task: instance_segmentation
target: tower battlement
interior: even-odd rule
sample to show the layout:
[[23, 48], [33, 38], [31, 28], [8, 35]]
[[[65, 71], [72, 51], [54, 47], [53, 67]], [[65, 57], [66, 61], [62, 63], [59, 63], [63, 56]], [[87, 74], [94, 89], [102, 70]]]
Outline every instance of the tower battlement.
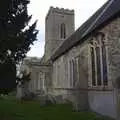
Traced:
[[50, 9], [55, 11], [60, 12], [69, 13], [74, 14], [74, 10], [72, 9], [73, 10], [67, 9], [56, 7], [52, 7], [51, 5]]
[[54, 52], [62, 42], [66, 40], [67, 37], [71, 35], [74, 31], [74, 10], [71, 10], [62, 8], [54, 7], [50, 7], [48, 13], [46, 17], [45, 24], [45, 61], [48, 61]]
[[73, 14], [74, 16], [74, 10], [72, 9], [73, 10], [67, 9], [56, 7], [51, 6], [49, 9], [48, 13], [46, 17], [46, 20], [48, 18], [49, 14], [54, 12], [63, 14], [67, 15], [65, 14], [72, 15]]

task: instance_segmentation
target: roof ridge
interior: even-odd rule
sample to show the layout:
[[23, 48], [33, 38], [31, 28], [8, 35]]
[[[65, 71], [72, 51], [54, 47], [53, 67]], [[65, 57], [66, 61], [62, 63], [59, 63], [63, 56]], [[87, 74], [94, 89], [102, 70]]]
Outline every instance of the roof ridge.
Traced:
[[60, 49], [59, 47], [51, 57], [51, 60], [55, 60], [56, 59], [66, 52], [74, 46], [78, 45], [77, 44], [77, 43], [81, 43], [80, 44], [86, 40], [86, 38], [84, 38], [90, 36], [93, 31], [94, 33], [94, 30], [99, 29], [102, 27], [103, 27], [109, 23], [111, 21], [116, 18], [117, 18], [120, 13], [120, 0], [109, 0], [100, 8], [85, 22], [69, 37], [68, 38], [68, 39], [64, 41], [60, 47]]
[[93, 20], [93, 22], [83, 35], [80, 37], [84, 37], [88, 32], [94, 25], [98, 20], [104, 13], [109, 7], [113, 2], [115, 0], [112, 0], [109, 2], [108, 3], [101, 13], [100, 14], [95, 20], [94, 22]]
[[[65, 41], [64, 41], [54, 50], [52, 55], [54, 55], [57, 51], [66, 41], [67, 39], [73, 37], [76, 33], [77, 31], [78, 33], [82, 26], [83, 27], [86, 23], [86, 21], [87, 23], [89, 19], [87, 20], [75, 31], [66, 39], [65, 40]], [[108, 0], [105, 4], [107, 5], [109, 1]], [[97, 12], [96, 10], [97, 13], [101, 8], [99, 8]], [[92, 17], [94, 15], [93, 13]], [[90, 17], [91, 19], [91, 16]]]

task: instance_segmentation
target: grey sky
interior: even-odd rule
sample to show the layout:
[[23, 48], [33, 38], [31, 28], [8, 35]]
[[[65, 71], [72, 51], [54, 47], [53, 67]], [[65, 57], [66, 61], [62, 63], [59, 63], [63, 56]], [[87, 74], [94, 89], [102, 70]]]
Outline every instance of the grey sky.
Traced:
[[84, 22], [99, 8], [108, 0], [42, 0], [44, 1], [36, 0], [29, 0], [31, 1], [28, 7], [29, 14], [32, 14], [33, 16], [32, 22], [33, 21], [37, 19], [38, 20], [37, 29], [39, 29], [38, 39], [31, 48], [27, 55], [29, 56], [33, 56], [42, 57], [42, 56], [44, 52], [44, 48], [45, 28], [45, 17], [48, 11], [50, 6], [63, 8], [74, 9], [75, 11], [75, 27], [76, 29]]

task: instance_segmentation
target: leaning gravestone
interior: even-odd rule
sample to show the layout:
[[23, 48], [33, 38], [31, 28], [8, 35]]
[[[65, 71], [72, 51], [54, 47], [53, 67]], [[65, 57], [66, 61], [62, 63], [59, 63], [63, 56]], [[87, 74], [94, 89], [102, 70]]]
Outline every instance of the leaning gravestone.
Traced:
[[38, 98], [40, 101], [40, 105], [43, 106], [46, 104], [46, 95], [42, 95], [38, 96]]

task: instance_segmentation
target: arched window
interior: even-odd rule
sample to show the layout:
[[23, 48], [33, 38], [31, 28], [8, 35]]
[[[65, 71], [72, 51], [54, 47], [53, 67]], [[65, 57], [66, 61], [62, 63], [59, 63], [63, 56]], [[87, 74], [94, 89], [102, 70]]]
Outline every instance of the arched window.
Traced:
[[60, 37], [61, 39], [65, 39], [66, 37], [66, 31], [65, 24], [63, 22], [60, 27]]
[[107, 49], [106, 46], [106, 36], [102, 33], [97, 34], [90, 43], [91, 55], [91, 65], [92, 71], [91, 69], [92, 73], [92, 84], [93, 86], [97, 86], [98, 84], [98, 86], [103, 85], [105, 86], [108, 85], [108, 78], [107, 71], [108, 73], [107, 68], [107, 64], [106, 49]]

